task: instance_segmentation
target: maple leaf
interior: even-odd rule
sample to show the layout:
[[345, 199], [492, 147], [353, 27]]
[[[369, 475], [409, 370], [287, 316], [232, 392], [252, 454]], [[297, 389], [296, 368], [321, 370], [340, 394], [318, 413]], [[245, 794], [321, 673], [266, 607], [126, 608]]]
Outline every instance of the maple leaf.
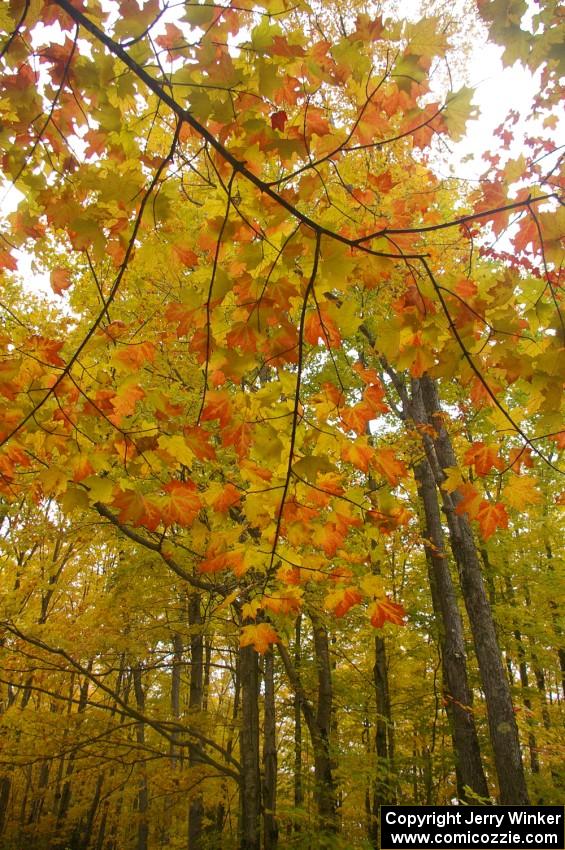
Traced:
[[483, 499], [474, 517], [479, 524], [482, 537], [485, 541], [490, 538], [497, 528], [507, 528], [509, 520], [505, 506], [500, 502], [494, 503]]
[[233, 484], [227, 483], [222, 489], [220, 494], [212, 501], [212, 505], [216, 511], [223, 513], [227, 513], [230, 508], [241, 501], [241, 493]]
[[353, 443], [348, 442], [341, 448], [341, 459], [349, 462], [364, 472], [368, 472], [370, 462], [372, 461], [375, 451], [363, 438], [360, 438]]
[[72, 282], [70, 269], [62, 267], [58, 267], [51, 271], [50, 278], [51, 288], [55, 294], [60, 295], [71, 286]]
[[[177, 244], [173, 246], [173, 251], [182, 264], [188, 267], [193, 268], [197, 266], [199, 262], [199, 259], [197, 255], [192, 249], [188, 248], [181, 244]], [[182, 305], [168, 305], [171, 307], [175, 306], [182, 307]]]
[[531, 505], [539, 504], [543, 501], [541, 493], [536, 486], [537, 480], [535, 477], [523, 475], [514, 475], [508, 482], [501, 493], [504, 500], [509, 506], [518, 510], [522, 510], [526, 509]]
[[483, 441], [473, 442], [471, 447], [466, 452], [464, 458], [464, 462], [470, 466], [474, 465], [476, 473], [480, 476], [487, 475], [493, 467], [500, 469], [504, 468], [504, 463], [499, 457], [496, 447], [486, 445]]
[[136, 490], [129, 489], [123, 490], [119, 488], [113, 499], [111, 504], [115, 507], [119, 509], [119, 521], [123, 523], [129, 523], [136, 526], [142, 526], [146, 528], [150, 531], [155, 531], [161, 522], [161, 513], [158, 506], [152, 501]]
[[139, 369], [148, 363], [152, 363], [155, 359], [156, 351], [155, 345], [151, 341], [146, 341], [141, 343], [132, 344], [116, 353], [114, 356], [116, 360], [131, 370]]
[[277, 614], [289, 614], [298, 613], [302, 605], [303, 589], [296, 587], [291, 587], [270, 595], [265, 595], [262, 597], [261, 604], [263, 608]]
[[161, 502], [162, 519], [165, 525], [177, 524], [186, 527], [192, 525], [202, 506], [201, 500], [192, 482], [171, 481], [163, 488], [167, 495]]
[[242, 628], [240, 638], [240, 647], [252, 646], [259, 654], [264, 654], [270, 649], [273, 644], [280, 642], [280, 638], [274, 628], [270, 625], [266, 623], [262, 623], [255, 625], [247, 625]]
[[385, 477], [391, 486], [396, 486], [401, 480], [407, 476], [408, 471], [404, 462], [397, 459], [395, 450], [383, 448], [376, 451], [371, 462], [372, 467], [374, 468]]
[[114, 410], [115, 418], [119, 422], [124, 416], [128, 416], [134, 413], [137, 402], [145, 397], [145, 392], [138, 384], [132, 384], [121, 387], [117, 394], [111, 400], [111, 404]]
[[271, 126], [273, 130], [278, 130], [284, 132], [285, 125], [288, 119], [287, 113], [283, 110], [280, 110], [271, 114], [270, 118], [271, 122]]
[[362, 601], [363, 597], [357, 588], [351, 586], [338, 589], [327, 595], [324, 600], [324, 605], [327, 610], [332, 611], [336, 617], [342, 617], [355, 605]]
[[226, 391], [211, 391], [207, 393], [206, 402], [202, 411], [201, 421], [209, 421], [218, 420], [221, 427], [226, 427], [231, 420], [232, 412], [232, 406], [230, 398]]
[[404, 620], [406, 613], [402, 605], [394, 602], [388, 598], [384, 597], [376, 600], [368, 608], [368, 612], [371, 624], [376, 628], [382, 628], [385, 622], [390, 622], [395, 625], [401, 626], [406, 624]]
[[459, 514], [467, 513], [470, 519], [476, 518], [482, 499], [482, 496], [474, 485], [470, 483], [462, 483], [456, 490], [460, 498], [456, 507], [456, 513]]

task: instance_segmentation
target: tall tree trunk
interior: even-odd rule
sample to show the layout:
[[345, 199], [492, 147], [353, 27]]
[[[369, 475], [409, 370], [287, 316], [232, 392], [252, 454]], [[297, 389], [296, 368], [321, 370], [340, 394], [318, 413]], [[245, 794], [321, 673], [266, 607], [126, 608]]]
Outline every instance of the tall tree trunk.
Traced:
[[313, 634], [318, 683], [318, 692], [316, 716], [318, 739], [314, 747], [315, 775], [315, 794], [319, 817], [320, 829], [324, 832], [336, 832], [338, 828], [336, 786], [333, 774], [333, 762], [331, 750], [333, 702], [333, 692], [328, 634], [326, 628], [316, 616], [312, 615]]
[[[426, 558], [428, 565], [432, 601], [441, 651], [445, 698], [449, 705], [449, 715], [457, 772], [458, 797], [469, 803], [476, 801], [476, 795], [488, 799], [488, 789], [481, 761], [480, 748], [472, 708], [472, 692], [468, 683], [463, 626], [445, 548], [436, 485], [429, 462], [425, 459], [415, 467], [415, 475], [424, 512], [425, 524], [424, 530]], [[473, 793], [468, 794], [466, 788]]]
[[[294, 806], [296, 810], [302, 807], [304, 800], [302, 769], [302, 720], [300, 695], [295, 689], [293, 702], [294, 716]], [[301, 658], [301, 634], [302, 616], [300, 613], [296, 619], [295, 628], [294, 661], [296, 671], [300, 676]], [[299, 830], [299, 824], [296, 824], [295, 829]]]
[[[489, 727], [500, 791], [500, 802], [504, 805], [526, 805], [529, 801], [521, 755], [519, 738], [509, 686], [497, 640], [494, 621], [484, 585], [478, 556], [469, 519], [464, 515], [458, 515], [455, 511], [460, 498], [456, 493], [451, 496], [442, 491], [443, 506], [446, 513], [450, 536], [450, 543], [459, 573], [463, 595], [470, 623], [486, 701]], [[458, 465], [448, 433], [443, 424], [443, 415], [434, 381], [425, 375], [420, 381], [423, 400], [430, 424], [435, 428], [433, 445], [441, 473], [447, 468]]]
[[275, 707], [274, 668], [274, 656], [271, 651], [265, 654], [264, 665], [264, 727], [263, 750], [263, 804], [264, 850], [274, 850], [278, 842], [278, 826], [276, 816], [277, 777], [276, 713]]
[[392, 773], [393, 767], [392, 763], [393, 753], [392, 722], [385, 640], [377, 634], [374, 641], [375, 653], [375, 663], [373, 669], [373, 676], [375, 688], [376, 706], [375, 744], [376, 756], [376, 774], [373, 789], [372, 812], [370, 836], [373, 847], [379, 849], [379, 807], [384, 804], [393, 804], [395, 800]]
[[[142, 766], [138, 789], [136, 804], [138, 815], [137, 844], [137, 850], [148, 850], [149, 825], [148, 818], [148, 789], [147, 778], [144, 765]], [[132, 674], [137, 711], [141, 712], [145, 712], [145, 694], [143, 689], [142, 676], [142, 669], [140, 663], [132, 668]], [[136, 724], [136, 739], [142, 751], [145, 742], [145, 724], [141, 722]]]
[[259, 750], [259, 710], [258, 706], [259, 674], [257, 653], [251, 645], [240, 648], [241, 700], [242, 712], [240, 738], [240, 755], [241, 769], [240, 802], [241, 821], [240, 828], [240, 850], [260, 850], [260, 827], [261, 793]]
[[[202, 711], [204, 672], [204, 651], [202, 627], [202, 618], [199, 594], [193, 594], [190, 598], [188, 616], [191, 634], [190, 638], [191, 668], [189, 696], [189, 706], [191, 718]], [[188, 850], [201, 850], [204, 805], [201, 793], [197, 793], [190, 798], [188, 817]], [[189, 744], [189, 765], [193, 769], [199, 762], [196, 745]]]

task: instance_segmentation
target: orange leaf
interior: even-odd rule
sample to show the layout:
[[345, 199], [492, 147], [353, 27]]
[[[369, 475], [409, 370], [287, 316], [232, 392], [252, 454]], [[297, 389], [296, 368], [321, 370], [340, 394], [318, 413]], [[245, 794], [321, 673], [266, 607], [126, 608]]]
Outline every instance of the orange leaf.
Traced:
[[354, 442], [345, 444], [341, 450], [341, 459], [349, 462], [364, 472], [368, 472], [370, 462], [374, 455], [375, 451], [372, 447], [367, 444], [365, 439], [360, 438]]
[[71, 285], [71, 271], [66, 268], [59, 267], [52, 270], [50, 276], [51, 287], [54, 293], [58, 295], [61, 295], [63, 291], [68, 289]]
[[214, 500], [212, 504], [215, 510], [221, 513], [226, 513], [229, 509], [231, 507], [239, 502], [241, 497], [241, 494], [233, 484], [229, 483], [223, 488], [222, 493]]
[[198, 265], [199, 261], [197, 254], [192, 250], [182, 245], [177, 244], [173, 248], [174, 253], [183, 265], [193, 268]]
[[498, 469], [502, 469], [504, 465], [498, 454], [496, 447], [489, 446], [480, 441], [472, 444], [465, 454], [464, 458], [464, 462], [469, 465], [474, 465], [476, 473], [481, 476], [486, 475], [494, 467]]
[[387, 480], [391, 486], [396, 486], [401, 480], [407, 476], [408, 472], [405, 463], [397, 459], [394, 450], [385, 448], [377, 451], [374, 456], [372, 462], [372, 466], [380, 472]]
[[185, 527], [192, 525], [202, 506], [200, 498], [193, 483], [189, 482], [171, 481], [163, 488], [168, 495], [163, 501], [163, 506], [162, 511], [164, 524], [169, 525], [175, 523]]
[[206, 403], [202, 411], [201, 420], [206, 421], [219, 420], [220, 425], [224, 427], [229, 423], [232, 414], [231, 401], [227, 391], [210, 391], [206, 397]]
[[115, 357], [119, 362], [133, 370], [139, 369], [144, 366], [147, 362], [154, 362], [156, 350], [153, 343], [147, 341], [128, 346], [117, 353]]
[[357, 588], [353, 587], [348, 587], [339, 589], [327, 595], [324, 601], [326, 609], [331, 610], [336, 617], [342, 617], [348, 612], [350, 608], [359, 603], [363, 597]]
[[123, 523], [130, 523], [137, 526], [142, 526], [146, 528], [150, 531], [155, 531], [161, 521], [161, 515], [157, 505], [140, 493], [134, 490], [127, 490], [123, 491], [120, 489], [118, 493], [114, 498], [112, 503], [114, 507], [119, 508], [119, 521]]
[[482, 499], [482, 497], [473, 484], [466, 483], [459, 486], [456, 491], [461, 498], [456, 507], [456, 513], [460, 515], [466, 512], [471, 520], [475, 518], [479, 509]]
[[266, 653], [270, 648], [272, 644], [280, 642], [280, 638], [274, 628], [270, 625], [266, 623], [259, 623], [261, 624], [244, 626], [241, 631], [240, 642], [240, 647], [252, 646], [258, 652], [262, 654]]
[[406, 612], [402, 606], [398, 602], [394, 602], [386, 597], [382, 599], [378, 599], [370, 605], [367, 610], [371, 620], [371, 625], [377, 629], [381, 629], [387, 621], [397, 626], [403, 626]]
[[402, 605], [394, 602], [387, 598], [382, 598], [377, 600], [368, 607], [368, 612], [370, 616], [370, 622], [376, 628], [382, 628], [385, 622], [388, 621], [396, 625], [401, 626], [405, 624], [404, 619], [406, 613]]
[[509, 519], [504, 505], [500, 502], [494, 503], [484, 500], [483, 499], [475, 517], [479, 524], [482, 538], [486, 540], [491, 537], [497, 528], [507, 528]]

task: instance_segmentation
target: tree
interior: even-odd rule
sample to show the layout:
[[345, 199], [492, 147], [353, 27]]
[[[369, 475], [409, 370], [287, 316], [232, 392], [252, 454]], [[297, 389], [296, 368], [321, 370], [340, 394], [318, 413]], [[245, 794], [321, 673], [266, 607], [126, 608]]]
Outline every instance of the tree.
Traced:
[[[478, 188], [438, 174], [445, 145], [462, 137], [473, 110], [471, 88], [452, 84], [459, 60], [457, 23], [438, 5], [413, 22], [395, 7], [285, 2], [168, 5], [120, 0], [117, 11], [97, 2], [13, 0], [2, 14], [2, 173], [23, 195], [7, 224], [0, 258], [4, 280], [1, 379], [2, 425], [0, 462], [5, 579], [10, 592], [2, 611], [7, 739], [0, 789], [0, 827], [9, 843], [106, 848], [154, 846], [272, 848], [284, 830], [290, 846], [339, 846], [339, 841], [378, 844], [377, 804], [390, 799], [425, 802], [495, 798], [512, 803], [551, 799], [557, 782], [554, 726], [564, 658], [556, 602], [535, 584], [526, 538], [535, 530], [538, 556], [552, 572], [560, 569], [553, 541], [562, 433], [557, 408], [560, 388], [562, 227], [554, 143], [531, 132], [518, 158], [510, 147], [513, 118], [501, 116], [500, 143]], [[532, 107], [548, 134], [555, 126], [558, 67], [556, 7], [544, 6], [531, 32], [488, 2], [478, 10], [506, 55], [541, 71], [541, 90]], [[17, 271], [17, 248], [50, 274], [53, 299], [26, 294]], [[410, 703], [414, 677], [421, 678], [425, 716]], [[35, 759], [29, 742], [56, 728]], [[350, 779], [358, 770], [364, 797], [357, 798]], [[522, 742], [529, 744], [530, 768], [522, 765]], [[526, 601], [536, 613], [531, 623], [519, 607]], [[481, 26], [473, 9], [465, 22]]]

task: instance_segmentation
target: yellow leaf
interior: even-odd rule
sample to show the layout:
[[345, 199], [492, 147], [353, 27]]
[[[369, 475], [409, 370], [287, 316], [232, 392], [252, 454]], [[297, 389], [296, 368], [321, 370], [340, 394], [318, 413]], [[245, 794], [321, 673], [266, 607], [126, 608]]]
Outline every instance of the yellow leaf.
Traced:
[[278, 643], [280, 640], [278, 635], [274, 628], [270, 625], [262, 622], [261, 624], [244, 626], [241, 631], [240, 642], [240, 647], [252, 646], [258, 652], [262, 654], [266, 653], [270, 648], [273, 643]]
[[517, 510], [525, 510], [531, 505], [540, 504], [542, 501], [542, 497], [536, 486], [537, 481], [536, 477], [523, 475], [513, 475], [502, 491], [502, 496], [507, 505]]
[[465, 483], [460, 470], [458, 467], [447, 467], [443, 470], [446, 477], [445, 481], [441, 485], [441, 489], [447, 492], [452, 492], [458, 489], [461, 485]]

